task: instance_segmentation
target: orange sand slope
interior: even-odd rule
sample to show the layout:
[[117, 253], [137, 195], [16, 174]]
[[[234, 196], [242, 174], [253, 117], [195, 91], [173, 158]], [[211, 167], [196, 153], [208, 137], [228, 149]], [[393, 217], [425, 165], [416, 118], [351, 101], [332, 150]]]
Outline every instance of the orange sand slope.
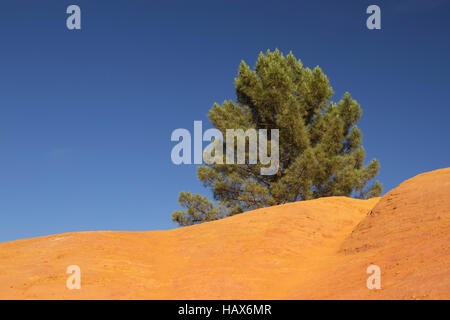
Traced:
[[[325, 299], [450, 299], [450, 168], [422, 174], [403, 183], [380, 199], [360, 200], [343, 197], [331, 197], [261, 209], [213, 222], [167, 231], [137, 232], [91, 232], [71, 233], [0, 243], [0, 299]], [[70, 265], [78, 265], [81, 269], [81, 290], [67, 290], [65, 269]], [[377, 264], [381, 269], [381, 290], [369, 290], [366, 285], [368, 265]]]

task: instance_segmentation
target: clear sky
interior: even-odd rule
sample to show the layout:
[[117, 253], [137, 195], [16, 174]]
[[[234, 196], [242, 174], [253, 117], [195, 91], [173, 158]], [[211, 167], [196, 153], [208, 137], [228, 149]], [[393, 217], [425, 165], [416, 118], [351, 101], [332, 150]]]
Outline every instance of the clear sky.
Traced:
[[[385, 192], [419, 173], [450, 166], [450, 101], [448, 97], [450, 86], [450, 1], [334, 1], [233, 1], [167, 1], [2, 0], [0, 7], [0, 241], [75, 231], [102, 230], [157, 230], [177, 227], [171, 220], [172, 211], [179, 208], [177, 198], [180, 190], [197, 192], [212, 196], [197, 179], [195, 165], [176, 166], [171, 161], [170, 152], [175, 143], [170, 141], [171, 132], [178, 127], [193, 130], [193, 120], [207, 121], [206, 116], [213, 103], [234, 98], [234, 79], [241, 59], [253, 66], [260, 51], [277, 48], [286, 53], [291, 50], [308, 67], [320, 66], [330, 79], [337, 102], [347, 90], [361, 105], [364, 115], [359, 123], [368, 160], [377, 157], [381, 165], [379, 177]], [[66, 27], [66, 7], [72, 4], [80, 5], [82, 13], [81, 31], [69, 31]], [[367, 30], [365, 9], [372, 3], [381, 6], [381, 30]]]

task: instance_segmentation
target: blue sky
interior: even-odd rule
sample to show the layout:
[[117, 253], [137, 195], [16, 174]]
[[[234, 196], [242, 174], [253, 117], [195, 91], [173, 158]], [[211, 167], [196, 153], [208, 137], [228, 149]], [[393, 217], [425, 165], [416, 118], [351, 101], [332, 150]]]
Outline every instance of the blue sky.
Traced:
[[[193, 130], [193, 120], [207, 121], [206, 116], [213, 103], [234, 98], [234, 79], [241, 59], [253, 66], [259, 52], [277, 48], [286, 53], [291, 50], [308, 67], [319, 65], [328, 76], [335, 91], [335, 102], [348, 90], [361, 105], [364, 114], [360, 122], [367, 159], [378, 158], [381, 164], [379, 179], [387, 192], [406, 179], [423, 172], [449, 166], [450, 112], [448, 94], [450, 86], [450, 2], [443, 1], [133, 1], [42, 0], [38, 1], [4, 0], [0, 6], [0, 242], [63, 232], [95, 230], [157, 230], [177, 227], [171, 220], [171, 211], [178, 209], [177, 198], [180, 190], [210, 194], [197, 179], [195, 165], [174, 166], [169, 157], [174, 143], [170, 141], [171, 132], [178, 127]], [[69, 31], [66, 27], [66, 8], [71, 4], [80, 5], [82, 13], [82, 31]], [[381, 6], [382, 30], [366, 29], [366, 9], [371, 3]]]

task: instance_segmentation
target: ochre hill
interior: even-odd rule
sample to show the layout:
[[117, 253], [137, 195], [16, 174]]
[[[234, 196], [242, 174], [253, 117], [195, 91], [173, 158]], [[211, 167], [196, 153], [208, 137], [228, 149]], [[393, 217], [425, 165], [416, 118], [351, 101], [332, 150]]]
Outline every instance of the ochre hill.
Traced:
[[[405, 182], [381, 198], [368, 200], [333, 197], [294, 203], [256, 210], [221, 220], [168, 231], [134, 232], [111, 232], [107, 231], [71, 233], [0, 243], [0, 299], [439, 299], [450, 299], [450, 169], [443, 169], [419, 175]], [[67, 290], [65, 269], [70, 265], [78, 265], [81, 269], [81, 290]], [[377, 264], [381, 269], [381, 290], [369, 290], [366, 285], [368, 265]]]

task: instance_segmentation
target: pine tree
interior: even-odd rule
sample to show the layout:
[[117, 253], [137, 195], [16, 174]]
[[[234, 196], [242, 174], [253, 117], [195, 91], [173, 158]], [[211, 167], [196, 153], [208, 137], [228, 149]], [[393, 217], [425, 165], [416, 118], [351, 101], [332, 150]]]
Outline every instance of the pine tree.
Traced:
[[253, 71], [243, 60], [239, 67], [235, 86], [237, 98], [236, 102], [226, 100], [222, 105], [214, 104], [209, 113], [209, 118], [213, 125], [225, 135], [225, 129], [279, 129], [279, 165], [277, 174], [269, 176], [260, 174], [261, 164], [216, 164], [200, 166], [198, 170], [198, 178], [207, 187], [211, 188], [218, 207], [202, 195], [193, 195], [188, 192], [181, 192], [178, 200], [181, 206], [185, 207], [186, 211], [177, 210], [172, 215], [172, 219], [182, 225], [187, 225], [214, 220], [258, 208], [296, 201], [332, 196], [352, 196], [360, 198], [368, 198], [378, 196], [382, 193], [382, 185], [377, 181], [369, 187], [369, 182], [378, 174], [379, 164], [375, 158], [364, 166], [365, 152], [362, 144], [362, 133], [356, 125], [362, 113], [360, 106], [347, 92], [337, 104], [330, 100], [334, 93], [326, 76], [318, 66], [313, 69], [303, 67], [301, 61], [296, 59], [291, 51], [286, 57], [276, 49], [273, 53], [269, 49], [266, 54], [260, 53]]

